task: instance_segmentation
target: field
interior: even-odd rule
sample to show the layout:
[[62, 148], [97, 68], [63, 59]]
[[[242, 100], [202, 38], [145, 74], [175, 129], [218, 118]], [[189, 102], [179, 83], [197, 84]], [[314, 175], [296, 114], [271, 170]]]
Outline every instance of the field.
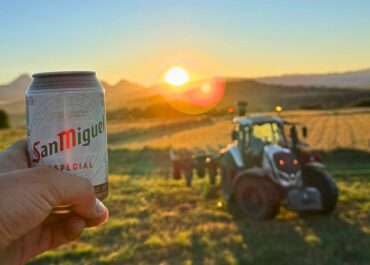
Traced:
[[[160, 126], [160, 134], [154, 134], [153, 129], [158, 128], [158, 123], [150, 127], [146, 124], [142, 127], [137, 125], [133, 127], [113, 125], [114, 135], [136, 129], [135, 133], [140, 133], [139, 137], [137, 134], [132, 137], [120, 137], [110, 141], [112, 148], [121, 148], [140, 149], [144, 147], [159, 148], [167, 148], [171, 146], [175, 148], [196, 147], [204, 147], [208, 145], [215, 146], [228, 144], [230, 137], [230, 133], [233, 126], [229, 118], [221, 118], [217, 119], [199, 119], [186, 122], [187, 130], [179, 129], [174, 121], [164, 121]], [[309, 132], [307, 141], [313, 149], [320, 150], [333, 150], [339, 148], [351, 148], [365, 150], [370, 150], [370, 114], [370, 109], [349, 109], [340, 111], [287, 111], [282, 116], [289, 121], [298, 122], [307, 127]]]
[[[338, 207], [333, 214], [326, 216], [301, 216], [282, 207], [281, 212], [274, 220], [256, 222], [241, 216], [234, 204], [226, 204], [220, 193], [219, 178], [217, 185], [213, 187], [208, 184], [208, 179], [196, 179], [192, 188], [186, 188], [183, 180], [177, 181], [168, 178], [168, 147], [175, 148], [225, 144], [229, 142], [232, 125], [229, 118], [202, 118], [183, 120], [159, 120], [131, 122], [112, 121], [108, 122], [110, 171], [110, 196], [106, 202], [111, 214], [110, 220], [101, 227], [87, 230], [77, 242], [46, 253], [33, 260], [29, 264], [294, 264], [370, 264], [370, 133], [370, 109], [349, 109], [338, 111], [293, 111], [282, 114], [289, 120], [301, 122], [308, 127], [309, 133], [307, 141], [322, 154], [323, 158], [338, 184], [340, 191]], [[5, 147], [25, 134], [23, 129], [0, 130], [0, 148]]]

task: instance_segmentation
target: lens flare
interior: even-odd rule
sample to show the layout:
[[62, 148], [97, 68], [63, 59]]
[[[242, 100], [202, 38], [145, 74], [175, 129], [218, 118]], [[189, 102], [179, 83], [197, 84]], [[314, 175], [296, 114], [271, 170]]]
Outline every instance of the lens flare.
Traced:
[[[167, 100], [174, 108], [180, 112], [188, 114], [199, 114], [207, 112], [211, 110], [216, 107], [218, 103], [222, 100], [224, 93], [224, 80], [221, 78], [213, 78], [208, 80], [199, 82], [190, 83], [183, 86], [179, 89], [174, 90], [167, 96]], [[170, 86], [168, 89], [171, 90]]]
[[226, 109], [226, 111], [228, 114], [232, 114], [236, 111], [235, 110], [232, 106], [228, 106]]
[[206, 94], [210, 93], [212, 89], [209, 83], [207, 81], [206, 83], [202, 84], [200, 88], [201, 92], [205, 94]]

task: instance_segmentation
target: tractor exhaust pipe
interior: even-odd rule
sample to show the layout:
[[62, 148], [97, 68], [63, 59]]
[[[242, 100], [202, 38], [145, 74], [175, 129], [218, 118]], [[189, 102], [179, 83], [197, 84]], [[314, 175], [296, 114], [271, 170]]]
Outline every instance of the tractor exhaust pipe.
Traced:
[[237, 101], [237, 110], [238, 116], [244, 116], [246, 115], [246, 111], [248, 103], [245, 101]]

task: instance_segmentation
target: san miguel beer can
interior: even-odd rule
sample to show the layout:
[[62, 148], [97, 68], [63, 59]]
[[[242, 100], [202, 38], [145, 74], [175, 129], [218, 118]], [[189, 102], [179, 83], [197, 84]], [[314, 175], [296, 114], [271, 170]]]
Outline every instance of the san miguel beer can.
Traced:
[[97, 79], [94, 72], [61, 72], [39, 73], [33, 75], [33, 80], [26, 92], [26, 105], [28, 144], [28, 152], [32, 167], [45, 166], [52, 167], [60, 171], [89, 179], [94, 187], [97, 198], [102, 200], [108, 196], [108, 161], [105, 104], [105, 91]]

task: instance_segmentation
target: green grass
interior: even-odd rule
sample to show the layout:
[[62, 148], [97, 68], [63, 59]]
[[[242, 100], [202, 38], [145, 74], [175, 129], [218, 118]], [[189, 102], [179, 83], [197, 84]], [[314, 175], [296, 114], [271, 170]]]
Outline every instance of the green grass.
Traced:
[[13, 128], [11, 129], [0, 129], [0, 152], [4, 150], [17, 140], [26, 136], [26, 133], [24, 129], [20, 128]]
[[[213, 187], [208, 184], [208, 179], [195, 179], [192, 189], [185, 187], [184, 180], [175, 181], [158, 175], [146, 176], [123, 175], [116, 173], [121, 170], [119, 160], [120, 152], [111, 153], [111, 164], [114, 174], [110, 178], [111, 194], [106, 202], [111, 214], [110, 220], [103, 226], [86, 231], [78, 242], [44, 254], [34, 260], [29, 264], [370, 264], [370, 258], [370, 182], [369, 178], [370, 167], [360, 155], [351, 151], [350, 155], [362, 161], [362, 171], [357, 170], [361, 165], [354, 163], [353, 169], [347, 157], [334, 152], [323, 155], [329, 162], [329, 169], [333, 170], [340, 190], [339, 204], [335, 212], [327, 216], [301, 216], [284, 208], [274, 221], [253, 221], [240, 215], [235, 205], [226, 205], [222, 198], [219, 184]], [[347, 170], [345, 174], [335, 170], [335, 156], [339, 159], [347, 159]], [[148, 173], [150, 168], [155, 168], [155, 164], [147, 164]], [[130, 156], [130, 152], [126, 151], [126, 156]], [[135, 151], [132, 156], [138, 156]]]

